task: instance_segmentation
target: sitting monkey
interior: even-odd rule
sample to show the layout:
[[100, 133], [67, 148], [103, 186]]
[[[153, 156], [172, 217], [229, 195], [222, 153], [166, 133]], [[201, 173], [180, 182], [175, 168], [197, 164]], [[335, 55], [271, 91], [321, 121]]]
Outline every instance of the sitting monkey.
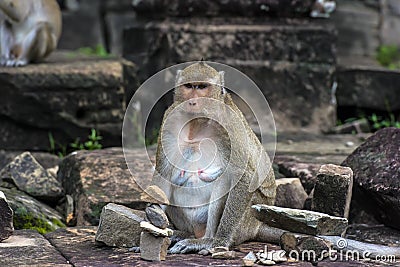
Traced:
[[0, 0], [0, 65], [13, 67], [24, 66], [31, 62], [39, 61], [45, 58], [56, 48], [61, 32], [61, 12], [56, 0]]
[[177, 73], [174, 95], [174, 103], [165, 113], [160, 132], [156, 157], [156, 170], [153, 177], [153, 183], [163, 189], [171, 203], [165, 209], [170, 221], [179, 232], [184, 234], [180, 237], [174, 237], [173, 241], [179, 241], [170, 249], [170, 253], [204, 252], [216, 246], [230, 247], [249, 240], [277, 242], [282, 230], [269, 227], [254, 218], [251, 213], [251, 204], [274, 204], [275, 194], [275, 180], [270, 161], [263, 147], [249, 126], [242, 113], [233, 102], [229, 93], [225, 91], [223, 72], [219, 72], [204, 62], [198, 62]]

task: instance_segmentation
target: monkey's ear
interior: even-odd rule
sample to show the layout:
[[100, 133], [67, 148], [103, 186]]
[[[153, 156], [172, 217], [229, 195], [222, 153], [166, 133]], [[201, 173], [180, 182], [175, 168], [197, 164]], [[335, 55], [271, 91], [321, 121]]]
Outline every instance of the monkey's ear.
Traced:
[[226, 90], [224, 86], [225, 85], [224, 76], [225, 72], [224, 71], [220, 71], [219, 74], [220, 82], [221, 90], [222, 94], [226, 94]]
[[175, 86], [178, 86], [180, 82], [181, 78], [181, 74], [182, 70], [177, 70], [177, 72], [175, 80]]

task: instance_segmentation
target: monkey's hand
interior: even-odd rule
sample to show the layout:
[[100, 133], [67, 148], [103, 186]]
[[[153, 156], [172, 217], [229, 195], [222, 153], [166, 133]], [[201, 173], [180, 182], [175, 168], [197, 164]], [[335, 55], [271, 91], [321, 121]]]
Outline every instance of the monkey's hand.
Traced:
[[212, 182], [218, 178], [223, 172], [223, 169], [221, 168], [208, 168], [210, 169], [203, 170], [199, 169], [198, 172], [199, 179], [200, 179], [205, 182]]
[[177, 254], [194, 253], [199, 252], [204, 249], [208, 250], [212, 248], [212, 244], [213, 240], [210, 238], [206, 238], [202, 239], [185, 239], [178, 242], [171, 248], [169, 249], [169, 253], [173, 254]]

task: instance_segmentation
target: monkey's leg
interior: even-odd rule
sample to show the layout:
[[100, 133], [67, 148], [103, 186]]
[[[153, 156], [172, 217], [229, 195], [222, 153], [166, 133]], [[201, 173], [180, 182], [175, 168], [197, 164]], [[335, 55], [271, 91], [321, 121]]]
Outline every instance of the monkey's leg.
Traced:
[[[199, 252], [203, 250], [208, 250], [216, 246], [232, 247], [235, 243], [235, 238], [238, 234], [237, 230], [242, 230], [240, 224], [242, 218], [246, 213], [246, 209], [250, 206], [251, 194], [248, 190], [248, 177], [242, 177], [238, 182], [226, 196], [210, 203], [208, 214], [206, 233], [204, 237], [200, 239], [186, 239], [178, 242], [170, 249], [170, 253], [182, 253]], [[222, 196], [223, 192], [227, 192], [228, 186], [230, 187], [230, 183], [225, 181], [216, 181], [215, 187], [213, 193], [214, 194]]]
[[14, 43], [14, 39], [10, 27], [6, 21], [0, 22], [0, 65], [5, 66], [7, 61], [10, 59], [11, 53], [10, 55], [11, 47]]
[[252, 234], [246, 233], [252, 229], [245, 229], [242, 224], [247, 219], [248, 209], [251, 203], [252, 194], [249, 190], [249, 182], [252, 178], [250, 174], [246, 171], [237, 183], [231, 190], [228, 195], [222, 216], [219, 223], [218, 229], [214, 238], [213, 241], [212, 247], [216, 247], [221, 246], [230, 248], [237, 243], [239, 235], [247, 235], [243, 240], [251, 238]]
[[37, 61], [42, 59], [55, 49], [57, 41], [56, 42], [56, 37], [51, 31], [49, 24], [45, 22], [39, 22], [27, 34], [23, 40], [21, 44], [14, 46], [11, 52], [14, 56], [14, 59], [9, 60], [6, 64], [8, 66], [12, 66], [16, 67], [25, 65], [32, 61]]

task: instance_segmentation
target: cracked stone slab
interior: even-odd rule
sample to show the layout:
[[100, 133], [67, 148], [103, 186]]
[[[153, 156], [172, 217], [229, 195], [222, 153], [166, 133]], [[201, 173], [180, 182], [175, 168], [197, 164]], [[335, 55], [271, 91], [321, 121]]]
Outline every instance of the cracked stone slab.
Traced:
[[50, 267], [54, 266], [59, 267], [70, 267], [72, 266], [61, 254], [57, 249], [50, 244], [50, 242], [37, 232], [33, 230], [16, 230], [10, 238], [0, 243], [0, 266], [4, 267], [25, 266], [37, 266]]

